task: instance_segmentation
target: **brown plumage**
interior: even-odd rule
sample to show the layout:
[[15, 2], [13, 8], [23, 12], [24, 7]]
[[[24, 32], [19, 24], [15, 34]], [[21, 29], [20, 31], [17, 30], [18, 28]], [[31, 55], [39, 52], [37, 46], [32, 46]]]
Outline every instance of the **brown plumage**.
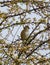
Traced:
[[50, 30], [50, 23], [47, 23], [48, 30]]
[[29, 26], [25, 26], [21, 33], [21, 39], [24, 40], [28, 38], [29, 34]]

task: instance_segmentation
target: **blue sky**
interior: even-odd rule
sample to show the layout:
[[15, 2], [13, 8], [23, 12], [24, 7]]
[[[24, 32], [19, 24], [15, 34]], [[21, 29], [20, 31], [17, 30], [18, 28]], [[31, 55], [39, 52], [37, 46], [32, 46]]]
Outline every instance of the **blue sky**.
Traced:
[[[22, 25], [21, 28], [20, 26], [16, 27], [18, 26], [15, 26], [12, 32], [12, 34], [11, 33], [10, 35], [12, 28], [10, 28], [10, 30], [9, 34], [10, 34], [8, 37], [8, 40], [11, 41], [13, 40], [13, 36], [11, 35], [14, 35], [15, 35], [15, 39], [19, 38], [17, 37], [21, 35], [20, 34], [23, 28], [22, 29]], [[36, 17], [37, 20], [41, 18], [40, 16], [34, 13], [32, 13], [28, 15], [27, 13], [27, 18], [31, 18], [32, 20], [32, 18]], [[6, 7], [0, 7], [0, 11], [3, 12], [8, 13], [8, 7], [4, 6]], [[5, 38], [8, 33], [8, 30], [6, 29], [1, 32], [3, 38]], [[46, 50], [48, 51], [44, 50], [44, 51], [40, 50], [39, 52], [42, 53], [43, 56], [44, 53], [48, 53], [50, 50]], [[22, 4], [18, 3], [19, 6], [24, 9], [26, 8], [26, 5], [24, 4], [20, 5]], [[16, 32], [19, 27], [21, 29], [18, 30], [17, 35]], [[20, 21], [18, 18], [19, 17], [14, 17], [18, 19], [16, 20], [19, 21]], [[42, 30], [42, 26], [41, 24], [41, 28]], [[29, 30], [32, 31], [32, 29]], [[3, 0], [0, 0], [1, 1]], [[5, 1], [6, 1], [7, 0], [5, 0]], [[47, 0], [47, 1], [48, 1], [49, 0]], [[10, 20], [11, 22], [11, 19]]]

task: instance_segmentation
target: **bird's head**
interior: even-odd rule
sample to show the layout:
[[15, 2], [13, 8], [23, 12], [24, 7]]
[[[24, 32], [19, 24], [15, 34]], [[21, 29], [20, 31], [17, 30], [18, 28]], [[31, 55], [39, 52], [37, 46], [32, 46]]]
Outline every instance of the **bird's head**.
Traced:
[[29, 30], [30, 29], [29, 26], [25, 26], [24, 28], [25, 30]]

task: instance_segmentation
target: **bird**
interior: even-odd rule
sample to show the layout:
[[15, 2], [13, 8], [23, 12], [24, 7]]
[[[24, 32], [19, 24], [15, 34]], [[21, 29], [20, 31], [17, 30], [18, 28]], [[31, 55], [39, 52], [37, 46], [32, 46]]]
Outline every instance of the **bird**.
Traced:
[[21, 40], [23, 41], [27, 39], [29, 35], [29, 29], [30, 29], [28, 25], [24, 27], [24, 28], [21, 32]]
[[47, 26], [48, 30], [50, 30], [50, 23], [48, 21]]

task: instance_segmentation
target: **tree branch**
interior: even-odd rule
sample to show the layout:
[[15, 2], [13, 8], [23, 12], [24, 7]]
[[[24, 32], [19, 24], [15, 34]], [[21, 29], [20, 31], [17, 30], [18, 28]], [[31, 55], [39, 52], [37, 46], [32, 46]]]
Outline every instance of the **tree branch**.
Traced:
[[15, 25], [20, 25], [31, 24], [35, 22], [30, 22], [24, 23], [26, 22], [21, 22], [19, 23], [14, 23], [10, 25], [0, 28], [0, 30], [5, 29], [7, 29], [8, 27], [17, 26]]
[[42, 43], [40, 44], [34, 49], [25, 57], [27, 58], [28, 57], [35, 51], [44, 44], [48, 42], [49, 40], [50, 42], [50, 39], [49, 39], [45, 41], [40, 42]]
[[25, 45], [29, 45], [32, 40], [34, 40], [37, 35], [47, 30], [48, 28], [45, 29], [40, 31], [34, 35], [32, 39], [30, 39], [30, 41]]

